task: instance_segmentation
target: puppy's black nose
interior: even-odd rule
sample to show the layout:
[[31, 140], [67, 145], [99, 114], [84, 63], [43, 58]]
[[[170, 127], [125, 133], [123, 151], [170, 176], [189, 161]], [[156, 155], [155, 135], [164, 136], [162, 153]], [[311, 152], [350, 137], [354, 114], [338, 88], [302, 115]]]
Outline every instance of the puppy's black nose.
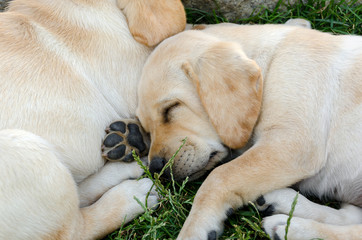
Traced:
[[165, 158], [157, 157], [157, 156], [152, 158], [149, 166], [150, 173], [153, 175], [155, 173], [160, 173], [164, 166], [165, 166], [166, 162]]

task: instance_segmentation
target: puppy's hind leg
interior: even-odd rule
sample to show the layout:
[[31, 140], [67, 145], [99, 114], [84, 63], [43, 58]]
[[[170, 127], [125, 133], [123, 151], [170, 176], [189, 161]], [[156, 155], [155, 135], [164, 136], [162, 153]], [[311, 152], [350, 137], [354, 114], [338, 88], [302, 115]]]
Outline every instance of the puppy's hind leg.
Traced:
[[46, 141], [38, 136], [32, 134], [21, 130], [1, 130], [0, 135], [0, 235], [0, 239], [69, 239], [74, 238], [75, 228], [81, 217], [78, 205], [78, 198], [76, 192], [76, 187], [71, 175], [67, 169], [60, 161], [54, 148]]
[[[54, 147], [39, 136], [20, 130], [1, 130], [0, 136], [0, 239], [97, 239], [118, 228], [123, 223], [128, 221], [144, 211], [134, 198], [134, 196], [145, 204], [147, 193], [151, 190], [152, 182], [148, 179], [143, 179], [139, 181], [132, 180], [126, 181], [114, 187], [108, 191], [94, 204], [85, 208], [79, 208], [79, 203], [76, 185], [69, 171], [63, 164]], [[147, 200], [149, 207], [157, 204], [157, 194], [152, 190]]]
[[[136, 179], [140, 177], [144, 172], [143, 171], [136, 161], [128, 163], [122, 162], [110, 162], [108, 161], [99, 171], [85, 179], [85, 180], [78, 185], [78, 191], [80, 203], [80, 207], [84, 207], [88, 206], [92, 204], [96, 201], [106, 192], [110, 189], [124, 181], [130, 179]], [[148, 163], [143, 160], [144, 164]]]

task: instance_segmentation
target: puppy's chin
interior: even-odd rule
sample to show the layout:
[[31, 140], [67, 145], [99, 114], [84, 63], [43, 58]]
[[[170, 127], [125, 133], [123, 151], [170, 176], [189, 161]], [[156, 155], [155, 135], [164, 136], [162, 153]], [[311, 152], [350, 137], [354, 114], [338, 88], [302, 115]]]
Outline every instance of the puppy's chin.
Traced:
[[189, 181], [193, 181], [198, 179], [207, 174], [213, 169], [217, 166], [218, 166], [228, 161], [231, 161], [229, 160], [232, 156], [231, 151], [215, 151], [211, 153], [210, 156], [209, 160], [207, 164], [204, 168], [197, 171], [189, 175]]
[[205, 174], [209, 172], [210, 171], [205, 170], [201, 170], [197, 172], [192, 174], [192, 175], [189, 176], [189, 181], [194, 181], [200, 178], [205, 175]]

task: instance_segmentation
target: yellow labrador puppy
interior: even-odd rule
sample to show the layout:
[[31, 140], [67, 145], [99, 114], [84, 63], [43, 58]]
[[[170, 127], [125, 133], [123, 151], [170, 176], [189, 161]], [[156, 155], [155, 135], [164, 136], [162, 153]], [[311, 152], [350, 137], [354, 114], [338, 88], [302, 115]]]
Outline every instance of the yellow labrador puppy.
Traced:
[[207, 178], [196, 195], [192, 209], [177, 239], [215, 239], [221, 234], [223, 222], [232, 210], [257, 199], [259, 207], [279, 214], [264, 219], [264, 226], [268, 234], [275, 239], [283, 239], [289, 211], [296, 192], [286, 187], [296, 184], [300, 191], [322, 198], [330, 198], [346, 203], [340, 210], [318, 205], [300, 196], [289, 230], [288, 239], [361, 239], [362, 233], [362, 79], [362, 36], [337, 36], [301, 27], [282, 25], [247, 25], [221, 24], [183, 32], [166, 40], [158, 46], [148, 59], [143, 72], [139, 89], [139, 103], [137, 114], [146, 131], [150, 133], [152, 142], [149, 155], [151, 172], [158, 172], [179, 147], [181, 140], [187, 137], [186, 143], [176, 157], [172, 172], [177, 179], [183, 179], [188, 176], [193, 180], [211, 169], [226, 156], [231, 149], [242, 149], [243, 153], [232, 161], [216, 168]]
[[[143, 65], [154, 46], [165, 38], [183, 30], [186, 22], [183, 7], [180, 0], [13, 0], [10, 5], [8, 11], [0, 14], [0, 202], [0, 239], [96, 239], [112, 231], [144, 210], [134, 199], [134, 195], [143, 203], [152, 183], [149, 179], [123, 181], [138, 177], [143, 173], [136, 163], [113, 162], [105, 164], [100, 148], [106, 126], [116, 119], [134, 117], [137, 104], [137, 87]], [[151, 206], [157, 202], [157, 197], [153, 192], [148, 201]]]

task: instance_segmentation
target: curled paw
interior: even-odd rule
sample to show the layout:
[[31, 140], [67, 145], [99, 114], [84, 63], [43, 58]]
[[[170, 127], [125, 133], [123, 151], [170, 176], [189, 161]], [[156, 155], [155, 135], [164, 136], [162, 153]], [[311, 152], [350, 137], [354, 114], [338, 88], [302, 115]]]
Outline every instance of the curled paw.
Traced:
[[256, 200], [256, 205], [258, 209], [262, 216], [270, 216], [276, 214], [284, 214], [288, 215], [291, 210], [293, 201], [297, 195], [299, 196], [297, 200], [297, 204], [295, 207], [294, 215], [303, 217], [303, 213], [306, 213], [307, 209], [312, 209], [311, 202], [307, 200], [304, 196], [300, 195], [294, 190], [290, 188], [281, 189], [275, 190], [264, 195], [260, 197]]
[[110, 161], [119, 161], [128, 162], [133, 161], [132, 151], [134, 150], [137, 155], [141, 157], [147, 155], [149, 148], [149, 139], [138, 121], [134, 119], [124, 119], [112, 123], [106, 130], [107, 135], [105, 136], [102, 147], [102, 156], [106, 159]]
[[262, 224], [265, 231], [269, 236], [271, 239], [275, 240], [279, 240], [284, 239], [285, 234], [285, 230], [287, 223], [288, 216], [283, 214], [279, 214], [277, 215], [271, 216], [264, 218]]
[[260, 196], [256, 201], [256, 205], [258, 209], [260, 214], [264, 217], [273, 215], [275, 213], [275, 209], [274, 205], [267, 202], [266, 201], [264, 196]]

